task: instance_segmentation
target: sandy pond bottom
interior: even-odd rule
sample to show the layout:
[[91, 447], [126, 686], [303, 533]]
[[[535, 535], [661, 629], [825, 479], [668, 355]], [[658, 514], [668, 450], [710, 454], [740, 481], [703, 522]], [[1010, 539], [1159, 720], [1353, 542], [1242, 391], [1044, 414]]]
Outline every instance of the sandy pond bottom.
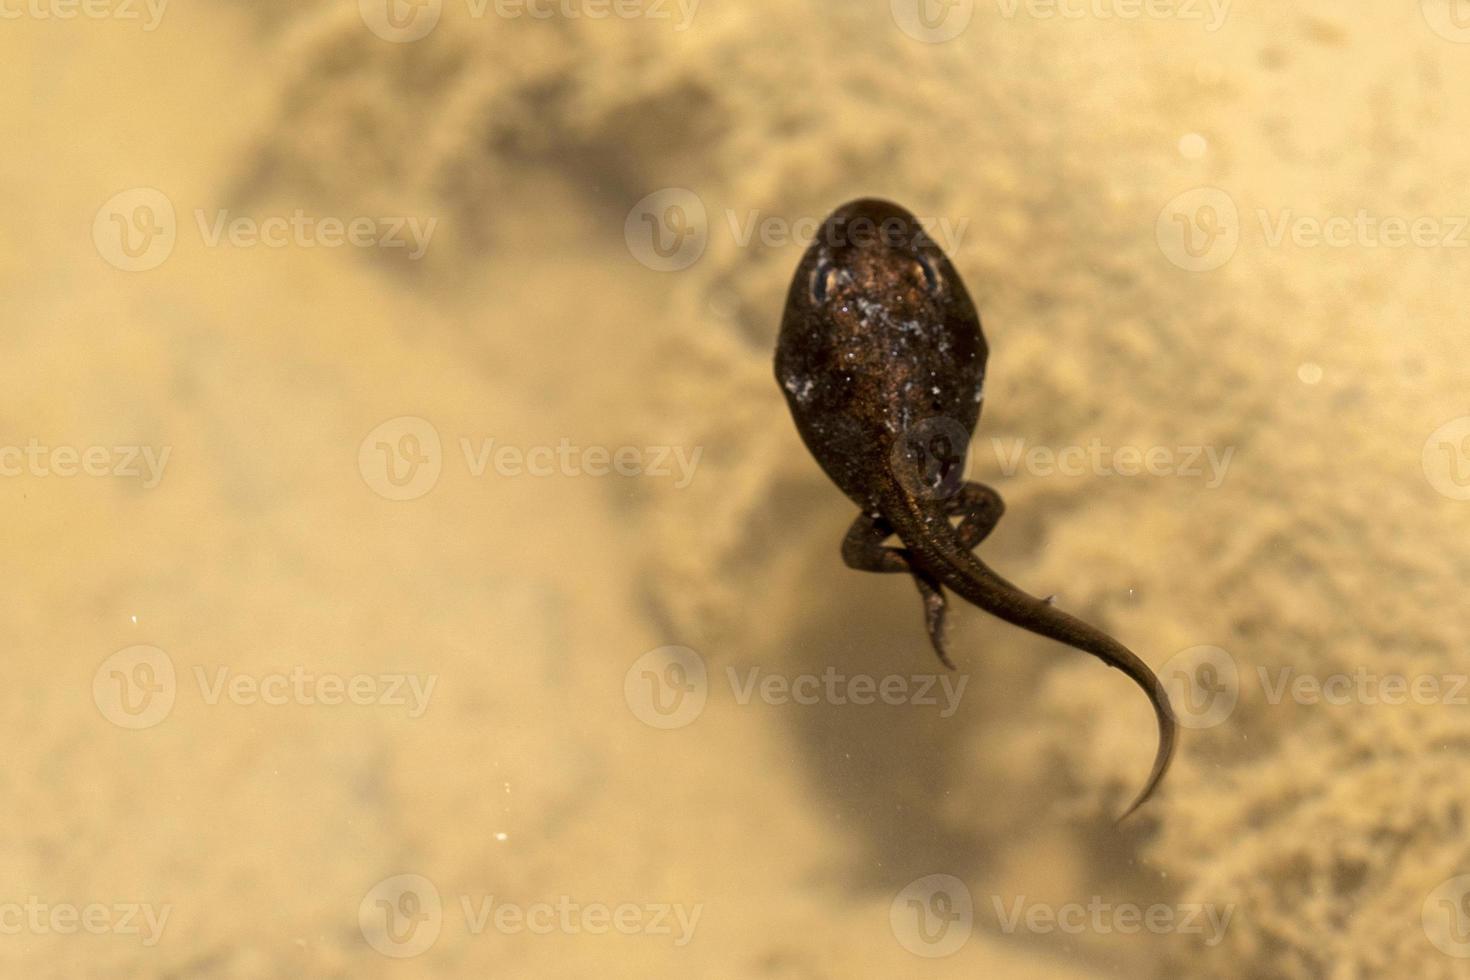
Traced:
[[[1470, 745], [1463, 594], [1470, 525], [1463, 227], [1470, 48], [1443, 3], [1359, 11], [1316, 0], [1285, 9], [1258, 0], [1138, 17], [982, 3], [952, 41], [922, 43], [885, 4], [762, 3], [699, 5], [691, 19], [488, 16], [451, 2], [421, 40], [384, 39], [355, 3], [171, 4], [151, 30], [119, 16], [11, 19], [0, 37], [4, 141], [0, 393], [0, 504], [9, 517], [0, 584], [9, 665], [0, 730], [9, 755], [0, 810], [0, 975], [39, 977], [1290, 977], [1464, 976]], [[960, 673], [938, 679], [910, 584], [842, 569], [836, 545], [852, 514], [796, 440], [768, 362], [801, 225], [862, 194], [888, 195], [932, 219], [983, 313], [993, 358], [971, 473], [1002, 491], [1010, 511], [983, 554], [1008, 576], [1121, 637], [1173, 683], [1189, 728], [1164, 792], [1119, 833], [1109, 822], [1146, 773], [1154, 738], [1147, 706], [1125, 679], [1088, 659], [961, 609], [951, 627]], [[660, 249], [638, 238], [640, 202], [663, 191], [663, 222]], [[703, 252], [682, 271], [659, 271], [684, 232]]]

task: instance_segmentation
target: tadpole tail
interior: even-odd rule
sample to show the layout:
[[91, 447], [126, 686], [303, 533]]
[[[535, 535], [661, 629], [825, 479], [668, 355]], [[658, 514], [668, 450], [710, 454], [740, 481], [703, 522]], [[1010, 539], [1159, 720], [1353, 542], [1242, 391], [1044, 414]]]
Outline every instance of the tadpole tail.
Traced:
[[906, 545], [924, 559], [926, 565], [952, 590], [976, 606], [1012, 624], [1091, 654], [1130, 677], [1149, 697], [1157, 719], [1158, 743], [1151, 773], [1139, 795], [1117, 820], [1121, 823], [1152, 796], [1170, 765], [1176, 744], [1177, 724], [1165, 687], [1150, 667], [1128, 648], [1096, 628], [1023, 591], [994, 572], [957, 540], [947, 517], [938, 509], [917, 500], [894, 479], [885, 512]]

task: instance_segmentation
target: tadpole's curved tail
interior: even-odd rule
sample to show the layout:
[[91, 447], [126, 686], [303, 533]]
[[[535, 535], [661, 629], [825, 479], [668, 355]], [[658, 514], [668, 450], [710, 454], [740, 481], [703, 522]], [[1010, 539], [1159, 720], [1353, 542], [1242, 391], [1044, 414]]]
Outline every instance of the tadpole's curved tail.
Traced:
[[1122, 822], [1151, 797], [1170, 765], [1176, 742], [1177, 724], [1165, 687], [1150, 667], [1128, 648], [1096, 628], [1032, 596], [998, 575], [959, 543], [943, 512], [915, 500], [894, 478], [885, 514], [910, 550], [917, 553], [933, 573], [939, 575], [946, 586], [976, 606], [1012, 624], [1091, 654], [1127, 675], [1148, 695], [1157, 717], [1158, 744], [1152, 770], [1142, 791], [1117, 820]]

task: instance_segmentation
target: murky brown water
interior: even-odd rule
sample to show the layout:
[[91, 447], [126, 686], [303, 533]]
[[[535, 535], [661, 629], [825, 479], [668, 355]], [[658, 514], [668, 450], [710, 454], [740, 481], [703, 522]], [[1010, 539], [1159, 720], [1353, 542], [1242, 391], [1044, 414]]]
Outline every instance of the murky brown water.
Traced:
[[[565, 2], [67, 4], [38, 0], [4, 8], [0, 376], [0, 499], [9, 518], [0, 602], [9, 645], [0, 875], [0, 974], [102, 977], [1455, 977], [1470, 971], [1470, 695], [1462, 587], [1470, 576], [1470, 405], [1466, 405], [1470, 4], [1438, 0], [1367, 9], [1240, 0], [787, 3]], [[814, 226], [838, 203], [868, 194], [900, 200], [950, 253], [980, 307], [993, 355], [970, 475], [999, 489], [1009, 512], [981, 554], [1005, 575], [1119, 636], [1168, 681], [1186, 731], [1162, 793], [1119, 831], [1110, 822], [1148, 772], [1154, 723], [1136, 688], [1092, 659], [958, 607], [950, 627], [957, 674], [934, 662], [912, 584], [844, 569], [837, 546], [853, 514], [798, 441], [769, 363], [787, 280]]]

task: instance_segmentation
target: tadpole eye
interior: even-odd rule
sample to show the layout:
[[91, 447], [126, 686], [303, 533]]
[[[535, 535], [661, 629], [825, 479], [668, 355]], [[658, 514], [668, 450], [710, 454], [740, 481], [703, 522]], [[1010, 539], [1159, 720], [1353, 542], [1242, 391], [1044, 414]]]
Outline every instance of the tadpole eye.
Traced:
[[941, 281], [938, 272], [927, 256], [921, 254], [916, 257], [916, 263], [921, 270], [930, 292], [935, 293], [939, 292]]
[[825, 303], [835, 276], [836, 272], [831, 263], [823, 261], [818, 263], [813, 272], [810, 287], [811, 295], [814, 302], [819, 305]]

